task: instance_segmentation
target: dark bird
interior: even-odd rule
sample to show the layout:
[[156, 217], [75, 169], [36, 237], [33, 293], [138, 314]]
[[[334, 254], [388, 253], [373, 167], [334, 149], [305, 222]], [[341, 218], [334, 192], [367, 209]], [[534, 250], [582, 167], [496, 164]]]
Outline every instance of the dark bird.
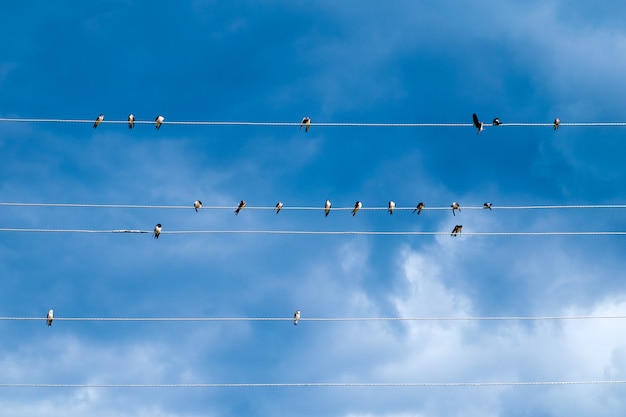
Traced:
[[154, 226], [153, 234], [155, 239], [158, 239], [160, 234], [161, 234], [162, 226], [161, 224], [156, 224], [155, 228]]
[[425, 207], [425, 206], [423, 202], [419, 202], [416, 208], [417, 209], [414, 209], [413, 213], [417, 212], [418, 216], [421, 212]]
[[494, 118], [492, 122], [493, 126], [498, 126], [502, 124], [499, 118], [495, 117], [497, 118]]
[[329, 212], [330, 212], [331, 208], [332, 205], [330, 200], [328, 198], [325, 203], [325, 216], [328, 216]]
[[461, 211], [461, 208], [458, 202], [454, 201], [451, 205], [450, 207], [452, 208], [453, 215], [455, 215], [455, 210]]
[[456, 225], [453, 229], [451, 236], [457, 236], [457, 234], [461, 233], [461, 231], [463, 226], [461, 225]]
[[128, 128], [133, 130], [135, 121], [135, 116], [133, 114], [129, 114], [128, 119]]
[[242, 199], [234, 213], [237, 215], [238, 215], [241, 210], [246, 206], [246, 202], [243, 200]]
[[201, 208], [202, 208], [202, 202], [200, 200], [196, 200], [193, 205], [196, 212], [198, 212], [198, 209]]
[[560, 118], [556, 117], [553, 123], [553, 129], [556, 130], [559, 128], [560, 122], [561, 124]]
[[93, 128], [97, 128], [99, 124], [103, 121], [104, 117], [104, 115], [102, 114], [100, 114], [95, 121]]
[[309, 129], [311, 124], [311, 119], [308, 117], [304, 117], [301, 122], [300, 129], [301, 131], [302, 126], [305, 126], [305, 132], [308, 132]]
[[486, 202], [483, 204], [483, 208], [486, 209], [487, 209], [491, 210], [492, 208], [492, 203], [488, 202]]
[[278, 202], [275, 207], [276, 210], [276, 214], [278, 214], [282, 208], [283, 207], [283, 203], [282, 202]]
[[355, 204], [354, 208], [352, 212], [352, 216], [356, 216], [355, 215], [362, 207], [362, 203], [359, 201], [358, 200]]
[[484, 125], [483, 122], [480, 121], [475, 113], [473, 113], [473, 124], [477, 129], [477, 134], [481, 134], [479, 133], [484, 129]]

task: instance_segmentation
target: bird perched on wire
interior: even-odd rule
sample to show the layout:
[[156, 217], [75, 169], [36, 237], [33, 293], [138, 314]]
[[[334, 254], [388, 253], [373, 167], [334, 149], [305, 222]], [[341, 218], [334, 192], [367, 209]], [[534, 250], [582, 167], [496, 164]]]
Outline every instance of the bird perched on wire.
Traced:
[[129, 114], [128, 117], [128, 128], [133, 130], [135, 121], [135, 116], [133, 114]]
[[283, 203], [281, 202], [277, 202], [276, 207], [275, 205], [276, 213], [277, 214], [278, 214], [282, 208], [283, 207]]
[[388, 210], [390, 215], [392, 215], [394, 210], [396, 206], [396, 203], [393, 201], [389, 201], [388, 204]]
[[159, 223], [160, 224], [156, 224], [153, 231], [153, 235], [155, 239], [158, 239], [161, 233], [162, 227], [163, 226]]
[[498, 126], [502, 124], [499, 118], [498, 119], [497, 117], [493, 119], [492, 124], [494, 126]]
[[51, 326], [54, 318], [54, 314], [53, 309], [51, 309], [48, 311], [47, 318], [47, 325], [50, 326]]
[[93, 128], [97, 128], [99, 124], [103, 121], [104, 117], [104, 115], [102, 114], [100, 114], [95, 121]]
[[561, 122], [559, 117], [555, 118], [555, 119], [553, 123], [553, 129], [556, 130], [559, 128]]
[[356, 216], [355, 215], [362, 207], [362, 203], [359, 201], [357, 201], [354, 206], [354, 208], [352, 212], [352, 216]]
[[164, 121], [164, 116], [160, 115], [158, 115], [155, 120], [155, 129], [159, 130], [161, 126]]
[[294, 325], [297, 325], [299, 320], [300, 320], [301, 313], [300, 310], [296, 310], [295, 314], [294, 315]]
[[413, 213], [417, 212], [418, 216], [425, 207], [425, 204], [422, 202], [420, 202], [416, 207], [416, 209], [414, 209]]
[[301, 122], [300, 129], [301, 131], [302, 126], [305, 126], [305, 132], [308, 132], [309, 129], [311, 124], [311, 118], [307, 117], [304, 117]]
[[246, 202], [243, 200], [242, 199], [234, 213], [237, 215], [238, 215], [241, 210], [246, 206]]
[[328, 198], [325, 202], [325, 206], [324, 213], [325, 211], [325, 216], [328, 216], [329, 212], [330, 212], [331, 208], [332, 205], [330, 200]]
[[454, 201], [451, 205], [450, 207], [452, 208], [453, 215], [455, 215], [455, 210], [461, 211], [461, 208], [458, 202]]
[[461, 225], [456, 225], [453, 229], [451, 236], [457, 236], [457, 234], [461, 233], [461, 231], [463, 226]]
[[196, 212], [198, 212], [198, 209], [202, 208], [202, 202], [200, 200], [196, 200], [193, 205]]
[[492, 208], [492, 203], [488, 202], [486, 202], [483, 204], [483, 208], [486, 209], [487, 209], [491, 210]]
[[480, 121], [475, 113], [473, 113], [473, 124], [477, 129], [477, 134], [481, 134], [479, 133], [484, 129], [484, 125], [483, 122]]

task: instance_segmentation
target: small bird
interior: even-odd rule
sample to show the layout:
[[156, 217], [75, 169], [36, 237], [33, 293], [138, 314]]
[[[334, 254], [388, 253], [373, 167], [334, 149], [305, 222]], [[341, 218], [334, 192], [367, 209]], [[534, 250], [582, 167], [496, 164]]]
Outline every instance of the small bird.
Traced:
[[283, 203], [282, 202], [278, 202], [275, 207], [276, 209], [276, 214], [278, 214], [282, 208], [283, 207]]
[[202, 202], [200, 200], [196, 200], [193, 205], [196, 212], [198, 212], [198, 209], [201, 208], [202, 208]]
[[103, 113], [102, 115], [101, 113], [97, 118], [93, 126], [93, 128], [97, 128], [99, 124], [103, 121], [104, 117]]
[[560, 122], [561, 124], [560, 118], [556, 117], [553, 123], [553, 129], [556, 130], [559, 128]]
[[301, 122], [300, 129], [301, 131], [302, 126], [305, 126], [305, 132], [308, 132], [309, 128], [310, 128], [311, 120], [309, 117], [304, 117]]
[[502, 124], [499, 118], [495, 117], [497, 118], [494, 118], [492, 122], [493, 126], [498, 126]]
[[358, 200], [355, 204], [354, 208], [352, 212], [352, 216], [356, 216], [355, 215], [358, 211], [358, 210], [362, 208], [362, 203], [359, 201]]
[[419, 202], [416, 208], [417, 209], [414, 209], [413, 213], [417, 212], [418, 216], [425, 207], [425, 204], [423, 202]]
[[486, 209], [487, 209], [491, 210], [492, 208], [492, 203], [488, 202], [486, 202], [483, 204], [483, 208]]
[[454, 201], [451, 205], [450, 207], [452, 208], [453, 215], [455, 215], [455, 210], [457, 210], [461, 211], [461, 208], [458, 202]]
[[155, 127], [157, 130], [160, 129], [161, 126], [164, 121], [164, 117], [162, 115], [158, 115], [155, 120], [156, 124], [155, 123]]
[[242, 199], [234, 213], [237, 215], [238, 215], [241, 210], [246, 206], [246, 202], [243, 200]]
[[325, 203], [325, 216], [328, 216], [332, 205], [330, 200], [328, 198]]
[[155, 239], [158, 239], [162, 229], [162, 225], [159, 223], [160, 224], [156, 224], [154, 228], [153, 233]]
[[388, 204], [388, 210], [390, 215], [392, 215], [394, 210], [396, 206], [396, 203], [393, 201], [389, 201]]
[[484, 125], [483, 122], [480, 121], [475, 113], [473, 113], [473, 124], [477, 129], [477, 134], [481, 134], [479, 133], [484, 129]]
[[453, 229], [451, 236], [457, 236], [457, 234], [461, 233], [462, 227], [464, 226], [460, 225], [456, 225]]
[[48, 311], [47, 318], [47, 325], [50, 326], [51, 326], [53, 321], [54, 315], [53, 309], [51, 309]]
[[297, 325], [300, 318], [301, 314], [300, 310], [296, 310], [295, 314], [294, 315], [294, 325]]
[[128, 119], [128, 127], [129, 129], [133, 129], [134, 128], [135, 116], [133, 114], [129, 114]]

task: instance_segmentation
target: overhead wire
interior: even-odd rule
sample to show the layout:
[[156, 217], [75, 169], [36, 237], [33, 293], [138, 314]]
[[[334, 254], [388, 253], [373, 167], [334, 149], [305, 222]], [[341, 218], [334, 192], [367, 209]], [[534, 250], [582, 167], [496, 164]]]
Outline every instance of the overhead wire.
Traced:
[[[373, 123], [351, 122], [311, 122], [310, 128], [317, 127], [474, 127], [473, 123]], [[167, 125], [210, 126], [257, 126], [298, 127], [303, 123], [299, 122], [250, 121], [174, 121], [166, 120], [161, 123]], [[81, 124], [93, 124], [96, 119], [39, 118], [9, 118], [5, 117], [0, 119], [0, 123], [58, 123]], [[626, 127], [626, 122], [561, 122], [559, 127]], [[533, 122], [529, 123], [519, 122], [509, 122], [494, 126], [488, 123], [484, 123], [484, 127], [502, 128], [507, 126], [512, 127], [552, 127], [554, 122]], [[104, 120], [99, 124], [128, 124], [128, 120]], [[134, 124], [141, 125], [143, 124], [154, 125], [156, 120], [135, 120]]]
[[303, 387], [368, 388], [368, 387], [381, 388], [387, 387], [391, 388], [412, 387], [416, 388], [455, 387], [488, 387], [511, 386], [560, 386], [583, 385], [611, 385], [626, 384], [626, 380], [580, 380], [578, 381], [496, 381], [474, 382], [357, 382], [330, 382], [278, 383], [169, 383], [159, 384], [155, 383], [145, 384], [75, 384], [53, 383], [0, 383], [0, 388], [270, 388]]

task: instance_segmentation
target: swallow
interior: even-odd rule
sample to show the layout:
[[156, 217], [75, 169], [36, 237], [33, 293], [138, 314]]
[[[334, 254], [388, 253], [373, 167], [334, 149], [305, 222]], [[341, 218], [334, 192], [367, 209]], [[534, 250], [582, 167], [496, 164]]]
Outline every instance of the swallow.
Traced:
[[308, 132], [309, 128], [310, 128], [311, 120], [309, 117], [304, 117], [301, 122], [300, 129], [301, 131], [302, 126], [305, 126], [305, 132]]
[[461, 233], [461, 231], [463, 226], [461, 225], [456, 225], [453, 229], [451, 236], [457, 236], [457, 234]]
[[162, 229], [162, 225], [160, 224], [156, 224], [153, 231], [153, 235], [155, 239], [158, 239]]
[[234, 213], [237, 215], [238, 215], [241, 210], [246, 206], [246, 202], [243, 200], [242, 199]]
[[332, 205], [330, 200], [328, 198], [325, 203], [325, 216], [328, 216]]
[[47, 318], [47, 325], [50, 326], [51, 326], [53, 321], [54, 315], [53, 309], [51, 309], [48, 311]]
[[396, 203], [393, 201], [389, 201], [388, 204], [388, 210], [390, 215], [392, 215], [394, 210], [396, 206]]
[[134, 128], [135, 116], [133, 114], [129, 114], [128, 117], [128, 127], [129, 129], [133, 129]]
[[418, 216], [421, 212], [425, 207], [425, 206], [423, 202], [419, 202], [416, 208], [417, 209], [414, 209], [413, 213], [417, 212]]
[[297, 325], [300, 318], [301, 314], [300, 310], [296, 310], [295, 314], [294, 315], [294, 325]]
[[276, 214], [278, 214], [282, 208], [283, 207], [283, 203], [282, 202], [278, 202], [275, 207], [276, 210]]
[[556, 117], [553, 123], [553, 129], [556, 130], [559, 128], [560, 122], [561, 124], [560, 118]]
[[455, 210], [457, 210], [461, 211], [461, 208], [458, 202], [454, 201], [451, 205], [450, 207], [452, 208], [453, 215], [455, 215]]
[[104, 115], [102, 114], [100, 114], [95, 121], [93, 128], [97, 128], [99, 124], [103, 121], [104, 117]]
[[483, 204], [483, 208], [486, 209], [487, 209], [491, 210], [492, 208], [492, 203], [488, 202], [486, 202]]
[[473, 113], [473, 124], [477, 129], [477, 134], [481, 134], [479, 133], [484, 129], [484, 125], [483, 122], [480, 121], [475, 113]]
[[355, 204], [354, 208], [352, 212], [352, 216], [356, 216], [355, 215], [358, 211], [358, 210], [362, 208], [362, 203], [359, 201], [358, 200]]
[[498, 126], [502, 124], [499, 118], [498, 119], [497, 117], [493, 119], [492, 124], [494, 126]]
[[201, 208], [202, 208], [202, 202], [200, 200], [196, 200], [193, 205], [196, 212], [198, 212], [198, 209]]
[[158, 115], [155, 120], [155, 127], [157, 130], [160, 129], [161, 126], [164, 121], [164, 117], [162, 115]]

